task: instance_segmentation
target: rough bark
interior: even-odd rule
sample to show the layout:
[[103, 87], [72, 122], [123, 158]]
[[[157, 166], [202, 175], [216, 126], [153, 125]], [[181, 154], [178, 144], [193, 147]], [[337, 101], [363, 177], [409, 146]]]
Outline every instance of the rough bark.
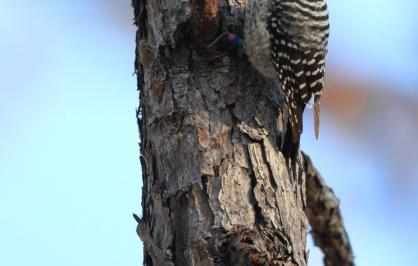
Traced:
[[325, 181], [313, 165], [309, 157], [305, 154], [303, 154], [304, 157], [306, 176], [308, 216], [312, 229], [313, 237], [316, 245], [321, 248], [324, 253], [324, 264], [327, 266], [337, 265], [346, 266], [350, 266], [354, 265], [354, 261], [353, 254], [346, 230], [344, 229], [343, 221], [339, 207], [339, 201], [332, 190], [325, 183]]
[[298, 163], [292, 162], [284, 156], [280, 149], [287, 140], [286, 129], [286, 108], [274, 83], [267, 81], [252, 68], [242, 50], [222, 40], [210, 50], [204, 47], [226, 29], [239, 34], [243, 31], [241, 17], [245, 2], [236, 0], [208, 0], [174, 1], [134, 0], [135, 23], [138, 27], [135, 65], [140, 93], [140, 108], [137, 113], [141, 137], [141, 161], [143, 173], [142, 219], [138, 218], [138, 234], [145, 243], [144, 265], [307, 265], [306, 238], [308, 224], [305, 187], [305, 175], [302, 154], [298, 158]]

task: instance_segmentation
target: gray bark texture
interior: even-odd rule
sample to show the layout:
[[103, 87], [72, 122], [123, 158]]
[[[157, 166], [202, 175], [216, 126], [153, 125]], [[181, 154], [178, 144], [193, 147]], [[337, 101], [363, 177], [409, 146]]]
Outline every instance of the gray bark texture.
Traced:
[[283, 150], [287, 143], [293, 144], [286, 133], [287, 109], [275, 84], [265, 79], [250, 66], [242, 48], [221, 40], [210, 48], [206, 46], [225, 30], [239, 34], [243, 32], [242, 15], [246, 0], [199, 0], [181, 1], [133, 0], [135, 23], [138, 27], [136, 42], [137, 46], [135, 66], [140, 94], [140, 107], [137, 114], [141, 138], [141, 162], [143, 174], [142, 217], [137, 219], [138, 223], [137, 233], [144, 242], [144, 265], [307, 265], [306, 241], [308, 226], [306, 191], [305, 157], [300, 153], [294, 161], [285, 156]]

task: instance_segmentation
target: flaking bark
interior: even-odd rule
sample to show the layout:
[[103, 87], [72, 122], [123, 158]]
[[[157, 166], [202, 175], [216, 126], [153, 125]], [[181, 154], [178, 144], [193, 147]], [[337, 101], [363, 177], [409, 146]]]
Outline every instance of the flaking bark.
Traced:
[[[140, 108], [137, 113], [141, 139], [141, 161], [143, 174], [142, 219], [138, 218], [138, 234], [144, 242], [144, 265], [307, 265], [306, 238], [308, 224], [303, 157], [299, 154], [297, 163], [289, 161], [279, 150], [286, 141], [286, 107], [274, 83], [267, 81], [252, 68], [242, 50], [222, 40], [210, 50], [204, 47], [226, 28], [238, 34], [242, 32], [242, 14], [245, 1], [172, 1], [134, 0], [135, 23], [138, 27], [135, 65], [140, 93]], [[218, 8], [222, 15], [218, 16], [216, 12]]]

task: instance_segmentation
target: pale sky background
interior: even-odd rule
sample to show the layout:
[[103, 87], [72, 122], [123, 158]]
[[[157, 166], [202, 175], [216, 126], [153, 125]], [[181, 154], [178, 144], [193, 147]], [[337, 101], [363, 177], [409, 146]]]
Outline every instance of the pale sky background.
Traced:
[[[138, 143], [139, 139], [135, 115], [138, 99], [133, 71], [135, 29], [133, 25], [130, 1], [91, 0], [59, 1], [10, 1], [0, 0], [0, 266], [30, 266], [138, 265], [142, 264], [142, 246], [136, 234], [132, 212], [140, 213], [141, 185]], [[390, 176], [394, 168], [379, 157], [379, 149], [366, 146], [336, 125], [337, 121], [324, 110], [322, 114], [321, 134], [319, 142], [314, 141], [311, 121], [307, 117], [302, 146], [341, 200], [342, 210], [355, 253], [357, 265], [375, 266], [396, 265], [418, 265], [418, 182], [416, 173], [404, 186]], [[352, 0], [348, 1], [329, 1], [332, 27], [327, 69], [334, 69], [375, 82], [387, 84], [393, 94], [408, 98], [417, 106], [418, 72], [418, 2], [414, 0]], [[321, 256], [317, 249], [311, 248], [311, 265], [322, 265]]]

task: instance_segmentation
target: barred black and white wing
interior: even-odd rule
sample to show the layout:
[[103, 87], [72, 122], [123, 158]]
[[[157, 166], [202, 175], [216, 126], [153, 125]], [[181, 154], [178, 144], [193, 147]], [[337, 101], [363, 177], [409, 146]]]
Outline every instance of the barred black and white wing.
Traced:
[[305, 106], [314, 96], [314, 112], [315, 134], [318, 139], [319, 131], [319, 123], [320, 99], [324, 83], [325, 57], [329, 31], [328, 14], [326, 3], [322, 0], [311, 1], [305, 0], [274, 0], [274, 4], [271, 8], [267, 24], [269, 29], [271, 41], [271, 53], [273, 65], [277, 72], [278, 79], [282, 86], [284, 94], [289, 110], [289, 121], [292, 128], [293, 139], [295, 143], [299, 142], [303, 127], [302, 117]]

